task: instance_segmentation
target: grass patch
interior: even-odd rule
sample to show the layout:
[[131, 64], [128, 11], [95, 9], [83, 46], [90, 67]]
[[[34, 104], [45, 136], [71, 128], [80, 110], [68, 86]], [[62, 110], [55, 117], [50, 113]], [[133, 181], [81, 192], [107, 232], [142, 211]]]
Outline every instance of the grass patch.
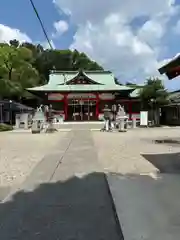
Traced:
[[8, 131], [12, 131], [13, 130], [13, 126], [6, 124], [1, 123], [0, 126], [0, 132]]

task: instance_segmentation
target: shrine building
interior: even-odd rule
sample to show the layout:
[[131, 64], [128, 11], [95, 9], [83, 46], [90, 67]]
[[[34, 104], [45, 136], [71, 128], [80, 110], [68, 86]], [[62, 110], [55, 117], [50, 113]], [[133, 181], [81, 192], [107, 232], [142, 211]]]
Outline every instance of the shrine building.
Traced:
[[169, 78], [167, 79], [171, 80], [179, 76], [180, 76], [180, 56], [179, 54], [170, 61], [158, 69], [158, 70], [160, 74], [164, 74]]
[[126, 112], [130, 120], [133, 116], [139, 119], [140, 109], [140, 102], [137, 96], [137, 89], [127, 86], [121, 85], [115, 82], [115, 77], [111, 72], [107, 71], [51, 71], [49, 78], [49, 82], [45, 85], [26, 89], [31, 93], [39, 97], [43, 100], [43, 104], [51, 104], [54, 111], [58, 114], [63, 116], [64, 120], [69, 121], [93, 121], [102, 119], [104, 107], [107, 103], [110, 108], [114, 105], [120, 104], [124, 106]]

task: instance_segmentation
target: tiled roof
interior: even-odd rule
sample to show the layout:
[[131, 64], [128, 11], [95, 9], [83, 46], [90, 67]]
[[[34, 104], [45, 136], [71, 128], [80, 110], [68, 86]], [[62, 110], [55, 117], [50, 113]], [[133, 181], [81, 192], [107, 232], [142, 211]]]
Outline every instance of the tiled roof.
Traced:
[[[83, 74], [93, 81], [98, 83], [101, 84], [115, 84], [114, 77], [114, 76], [111, 72], [107, 71], [83, 71]], [[66, 72], [56, 71], [54, 72], [52, 71], [49, 77], [49, 80], [48, 84], [56, 85], [59, 84], [64, 84], [76, 77], [79, 73], [78, 71], [72, 71]]]
[[170, 93], [168, 99], [172, 101], [177, 100], [179, 101], [180, 99], [180, 92], [176, 91], [177, 92]]
[[107, 71], [87, 71], [83, 72], [84, 75], [98, 84], [85, 84], [83, 85], [79, 84], [75, 85], [65, 84], [77, 76], [78, 76], [79, 72], [78, 71], [60, 72], [62, 71], [57, 72], [57, 71], [53, 72], [52, 70], [48, 84], [45, 85], [26, 89], [29, 91], [62, 91], [66, 92], [67, 91], [73, 92], [81, 91], [79, 92], [88, 91], [112, 91], [129, 90], [133, 89], [132, 87], [128, 86], [119, 85], [115, 83], [114, 76], [111, 72]]
[[115, 84], [101, 85], [92, 84], [80, 85], [81, 84], [75, 85], [57, 85], [48, 84], [41, 86], [32, 88], [28, 88], [27, 90], [32, 91], [60, 91], [64, 92], [69, 91], [69, 92], [86, 91], [106, 91], [130, 90], [133, 88], [129, 87]]
[[33, 108], [20, 103], [16, 102], [12, 100], [1, 100], [0, 102], [0, 106], [1, 105], [5, 108], [3, 109], [7, 109], [11, 108], [13, 110], [25, 110], [29, 111], [33, 110]]

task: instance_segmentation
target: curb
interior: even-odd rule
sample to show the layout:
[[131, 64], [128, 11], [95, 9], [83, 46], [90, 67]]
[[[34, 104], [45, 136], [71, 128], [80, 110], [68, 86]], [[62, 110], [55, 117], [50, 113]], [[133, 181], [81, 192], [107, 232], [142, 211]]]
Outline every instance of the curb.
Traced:
[[116, 209], [116, 207], [114, 201], [109, 185], [107, 178], [107, 176], [104, 172], [104, 178], [108, 193], [108, 194], [110, 198], [111, 203], [111, 207], [113, 211], [114, 217], [115, 219], [117, 232], [120, 240], [124, 240], [124, 238], [120, 222]]

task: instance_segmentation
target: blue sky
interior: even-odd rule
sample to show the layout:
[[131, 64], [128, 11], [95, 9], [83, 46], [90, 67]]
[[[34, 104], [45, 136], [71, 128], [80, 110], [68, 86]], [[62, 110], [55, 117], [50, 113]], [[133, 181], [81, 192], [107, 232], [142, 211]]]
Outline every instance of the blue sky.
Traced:
[[[0, 23], [9, 26], [13, 28], [17, 28], [24, 32], [29, 36], [30, 36], [33, 41], [38, 41], [42, 42], [45, 41], [45, 38], [38, 21], [32, 8], [29, 0], [20, 0], [16, 1], [8, 0], [1, 0], [0, 17]], [[34, 0], [34, 2], [42, 19], [49, 36], [51, 36], [53, 29], [53, 23], [60, 20], [60, 19], [68, 21], [68, 17], [64, 14], [60, 15], [58, 10], [52, 2], [52, 0]], [[74, 34], [75, 28], [76, 27], [72, 26], [67, 33], [61, 36], [61, 40], [55, 40], [54, 42], [57, 48], [68, 48], [72, 41], [72, 38]]]
[[[109, 1], [103, 4], [105, 0], [99, 0], [99, 2], [92, 0], [92, 3], [82, 4], [81, 0], [76, 1], [77, 4], [73, 4], [73, 0], [56, 0], [56, 5], [50, 0], [33, 0], [36, 6], [42, 19], [49, 36], [53, 41], [56, 48], [61, 49], [72, 47], [85, 52], [93, 59], [114, 72], [116, 76], [120, 76], [120, 82], [131, 81], [135, 81], [140, 84], [146, 76], [155, 76], [157, 68], [156, 64], [160, 64], [180, 52], [179, 40], [180, 38], [180, 23], [178, 29], [178, 22], [180, 19], [180, 0], [176, 0], [174, 4], [167, 0], [156, 0], [156, 3], [148, 6], [141, 4], [136, 10], [135, 1], [131, 0], [126, 0], [127, 4], [122, 0], [112, 0], [111, 5]], [[34, 42], [44, 43], [46, 40], [31, 5], [29, 0], [20, 0], [16, 1], [10, 0], [1, 0], [0, 7], [0, 24], [8, 27], [12, 29], [19, 29], [21, 33], [26, 33], [29, 38]], [[55, 37], [51, 35], [55, 33], [54, 22], [65, 21], [68, 25], [68, 29]], [[166, 87], [171, 90], [180, 88], [180, 82], [178, 78], [176, 80], [170, 81], [165, 81]], [[0, 40], [6, 40], [4, 31], [2, 35], [0, 28]], [[72, 14], [66, 15], [65, 13], [67, 9]], [[128, 14], [135, 16], [130, 19]], [[159, 17], [160, 12], [164, 17]], [[124, 21], [122, 24], [122, 16]]]

